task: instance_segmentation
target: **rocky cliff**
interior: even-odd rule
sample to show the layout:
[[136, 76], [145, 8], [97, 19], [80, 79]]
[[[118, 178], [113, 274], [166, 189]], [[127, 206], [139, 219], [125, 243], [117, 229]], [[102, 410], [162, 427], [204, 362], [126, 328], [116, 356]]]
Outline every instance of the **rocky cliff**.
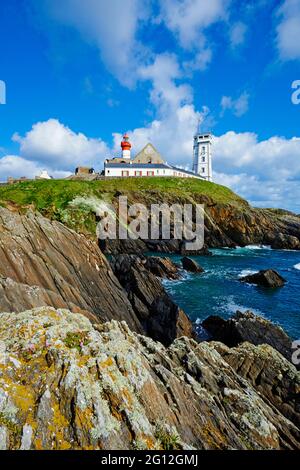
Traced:
[[93, 325], [86, 317], [63, 310], [44, 308], [20, 313], [0, 313], [0, 449], [7, 449], [216, 449], [300, 449], [299, 410], [300, 376], [292, 365], [269, 346], [254, 347], [248, 343], [231, 350], [220, 343], [197, 343], [191, 339], [184, 338], [176, 339], [169, 348], [130, 331], [125, 323], [113, 321], [102, 325]]
[[[57, 220], [71, 228], [95, 240], [97, 220], [96, 213], [107, 202], [117, 208], [119, 196], [126, 196], [129, 204], [140, 203], [150, 208], [151, 204], [203, 204], [205, 208], [205, 248], [214, 247], [233, 247], [238, 245], [261, 244], [271, 245], [275, 249], [300, 249], [300, 217], [287, 211], [270, 209], [256, 209], [227, 188], [213, 183], [191, 179], [187, 180], [175, 178], [131, 178], [96, 181], [35, 181], [0, 188], [0, 205], [25, 210], [29, 207], [39, 210], [46, 217]], [[148, 251], [184, 253], [184, 244], [177, 240], [147, 240], [146, 242], [138, 240], [120, 241], [116, 240], [100, 244], [101, 248], [110, 254], [127, 253], [138, 254]]]
[[122, 286], [96, 243], [55, 221], [51, 221], [30, 210], [23, 215], [0, 207], [0, 311], [21, 311], [35, 307], [50, 306], [57, 308], [67, 308], [75, 313], [83, 313], [95, 323], [113, 319], [126, 321], [132, 330], [150, 335], [166, 344], [168, 344], [178, 336], [192, 331], [191, 323], [184, 313], [172, 302], [155, 276], [141, 265], [131, 272], [131, 277], [135, 276], [139, 291], [134, 296]]

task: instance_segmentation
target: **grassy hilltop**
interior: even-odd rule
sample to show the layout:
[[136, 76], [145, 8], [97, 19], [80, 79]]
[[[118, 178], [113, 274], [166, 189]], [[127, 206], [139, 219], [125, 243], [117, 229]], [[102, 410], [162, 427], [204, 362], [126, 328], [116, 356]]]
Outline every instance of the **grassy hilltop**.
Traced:
[[208, 202], [214, 204], [231, 205], [245, 210], [249, 207], [247, 202], [226, 187], [209, 182], [193, 179], [185, 179], [160, 177], [148, 177], [150, 178], [118, 179], [91, 181], [67, 180], [44, 180], [28, 181], [0, 187], [0, 206], [15, 206], [21, 210], [30, 207], [41, 212], [45, 216], [62, 222], [77, 231], [92, 235], [95, 233], [95, 217], [93, 207], [98, 202], [114, 202], [118, 194], [127, 195], [129, 202], [138, 202], [146, 204], [157, 203], [195, 203]]

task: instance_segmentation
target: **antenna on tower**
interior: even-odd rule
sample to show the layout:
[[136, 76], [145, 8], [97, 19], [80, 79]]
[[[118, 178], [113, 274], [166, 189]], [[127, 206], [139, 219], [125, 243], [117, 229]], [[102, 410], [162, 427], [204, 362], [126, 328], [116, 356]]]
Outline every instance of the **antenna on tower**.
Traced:
[[200, 117], [199, 116], [197, 123], [197, 128], [196, 133], [199, 134], [200, 134], [200, 132], [201, 122], [202, 122]]

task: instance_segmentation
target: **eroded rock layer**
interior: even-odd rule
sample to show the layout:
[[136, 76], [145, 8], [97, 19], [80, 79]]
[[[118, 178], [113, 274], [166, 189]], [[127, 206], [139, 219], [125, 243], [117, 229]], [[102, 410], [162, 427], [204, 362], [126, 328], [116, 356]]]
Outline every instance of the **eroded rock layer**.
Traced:
[[[299, 412], [296, 404], [299, 397], [300, 378], [294, 367], [269, 346], [256, 347], [249, 344], [230, 350], [219, 343], [197, 343], [190, 338], [177, 339], [168, 349], [150, 339], [131, 332], [125, 322], [113, 322], [93, 326], [86, 317], [63, 310], [44, 308], [18, 313], [0, 313], [0, 449], [265, 449], [300, 449]], [[275, 380], [279, 391], [272, 389], [270, 381]], [[285, 382], [289, 384], [288, 393], [283, 391]]]

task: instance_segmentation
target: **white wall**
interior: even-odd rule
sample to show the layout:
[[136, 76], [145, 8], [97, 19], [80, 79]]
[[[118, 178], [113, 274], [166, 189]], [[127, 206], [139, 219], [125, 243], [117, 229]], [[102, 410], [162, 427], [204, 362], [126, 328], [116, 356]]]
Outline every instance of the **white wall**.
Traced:
[[[105, 168], [105, 177], [141, 177], [154, 176], [179, 177], [200, 178], [196, 175], [191, 175], [179, 170], [175, 170], [171, 168], [161, 169], [151, 169], [151, 167], [147, 168], [131, 168], [130, 165], [124, 165], [124, 168], [116, 167], [118, 168]], [[129, 173], [121, 173], [125, 171]]]

